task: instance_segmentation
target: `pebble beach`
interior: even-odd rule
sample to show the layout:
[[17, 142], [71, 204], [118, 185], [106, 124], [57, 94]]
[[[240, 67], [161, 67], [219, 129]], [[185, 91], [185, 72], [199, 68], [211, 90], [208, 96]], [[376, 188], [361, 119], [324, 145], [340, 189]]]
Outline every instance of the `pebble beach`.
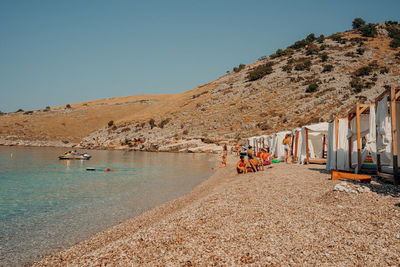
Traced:
[[164, 266], [245, 265], [302, 266], [307, 265], [330, 266], [400, 266], [400, 188], [373, 180], [371, 184], [362, 184], [329, 180], [330, 176], [324, 169], [326, 165], [312, 165], [306, 166], [280, 163], [265, 171], [243, 175], [236, 174], [235, 166], [237, 158], [229, 155], [227, 167], [218, 169], [214, 175], [196, 187], [189, 193], [175, 200], [166, 203], [98, 234], [68, 249], [48, 256], [32, 266]]

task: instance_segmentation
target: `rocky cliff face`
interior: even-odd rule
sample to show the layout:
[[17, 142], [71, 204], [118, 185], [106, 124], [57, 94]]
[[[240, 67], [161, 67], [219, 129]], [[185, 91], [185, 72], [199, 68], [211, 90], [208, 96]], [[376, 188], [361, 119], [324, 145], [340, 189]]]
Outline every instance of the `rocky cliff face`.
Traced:
[[[369, 103], [388, 86], [400, 86], [400, 49], [391, 47], [392, 38], [387, 27], [399, 29], [397, 25], [387, 25], [382, 23], [376, 25], [377, 34], [373, 37], [365, 37], [356, 31], [349, 31], [332, 35], [326, 38], [322, 36], [317, 38], [311, 35], [284, 50], [279, 50], [274, 54], [260, 59], [256, 62], [244, 67], [236, 68], [234, 72], [224, 75], [218, 79], [178, 95], [161, 97], [147, 96], [136, 97], [133, 102], [114, 99], [112, 104], [104, 100], [101, 113], [98, 105], [92, 104], [97, 108], [98, 124], [92, 126], [93, 131], [81, 140], [80, 146], [86, 148], [120, 148], [157, 151], [215, 151], [222, 148], [213, 145], [242, 139], [249, 136], [271, 133], [313, 123], [332, 120], [336, 116], [344, 116], [356, 102]], [[112, 119], [116, 122], [108, 127], [105, 122]], [[101, 120], [100, 114], [105, 114], [107, 120]], [[129, 104], [138, 101], [138, 105], [134, 107]]]

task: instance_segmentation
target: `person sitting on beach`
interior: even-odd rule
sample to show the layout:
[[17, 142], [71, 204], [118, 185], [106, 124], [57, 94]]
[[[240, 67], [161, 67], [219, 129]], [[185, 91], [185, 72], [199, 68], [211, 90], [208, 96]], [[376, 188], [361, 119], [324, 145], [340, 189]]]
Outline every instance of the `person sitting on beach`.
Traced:
[[240, 154], [240, 146], [237, 142], [236, 144], [236, 155], [239, 156]]
[[245, 161], [244, 156], [240, 156], [240, 159], [237, 164], [237, 170], [238, 174], [243, 174], [241, 173], [245, 174], [247, 173], [248, 163]]
[[222, 156], [222, 160], [221, 164], [216, 168], [221, 168], [226, 167], [227, 163], [227, 156], [228, 155], [224, 154]]
[[248, 148], [247, 155], [249, 159], [253, 159], [253, 157], [252, 146], [249, 146]]
[[271, 161], [272, 159], [270, 154], [269, 153], [269, 148], [265, 149], [263, 149], [262, 160], [263, 160], [263, 164], [264, 166], [271, 165]]

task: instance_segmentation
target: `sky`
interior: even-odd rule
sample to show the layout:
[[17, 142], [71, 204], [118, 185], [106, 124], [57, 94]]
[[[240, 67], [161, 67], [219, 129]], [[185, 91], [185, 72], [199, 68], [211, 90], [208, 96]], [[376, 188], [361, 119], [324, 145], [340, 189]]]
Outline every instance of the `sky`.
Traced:
[[390, 20], [400, 21], [400, 0], [362, 0], [358, 1], [298, 0], [265, 1], [257, 0], [201, 0], [162, 1], [84, 0], [42, 0], [38, 1], [0, 0], [0, 112], [12, 112], [18, 109], [31, 110], [102, 98], [141, 94], [159, 94], [180, 93], [218, 78], [240, 63], [249, 64], [264, 56], [271, 54], [279, 48], [284, 48], [311, 33], [328, 35], [350, 29], [354, 17], [360, 17], [368, 22], [375, 23]]

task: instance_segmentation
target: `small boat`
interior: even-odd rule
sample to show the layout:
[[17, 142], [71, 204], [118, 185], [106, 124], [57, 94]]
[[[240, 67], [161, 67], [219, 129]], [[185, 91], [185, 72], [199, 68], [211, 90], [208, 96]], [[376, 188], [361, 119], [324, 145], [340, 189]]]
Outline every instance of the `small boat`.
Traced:
[[89, 154], [85, 153], [79, 153], [76, 151], [67, 151], [69, 152], [65, 152], [61, 155], [59, 157], [60, 160], [88, 160], [92, 157]]

